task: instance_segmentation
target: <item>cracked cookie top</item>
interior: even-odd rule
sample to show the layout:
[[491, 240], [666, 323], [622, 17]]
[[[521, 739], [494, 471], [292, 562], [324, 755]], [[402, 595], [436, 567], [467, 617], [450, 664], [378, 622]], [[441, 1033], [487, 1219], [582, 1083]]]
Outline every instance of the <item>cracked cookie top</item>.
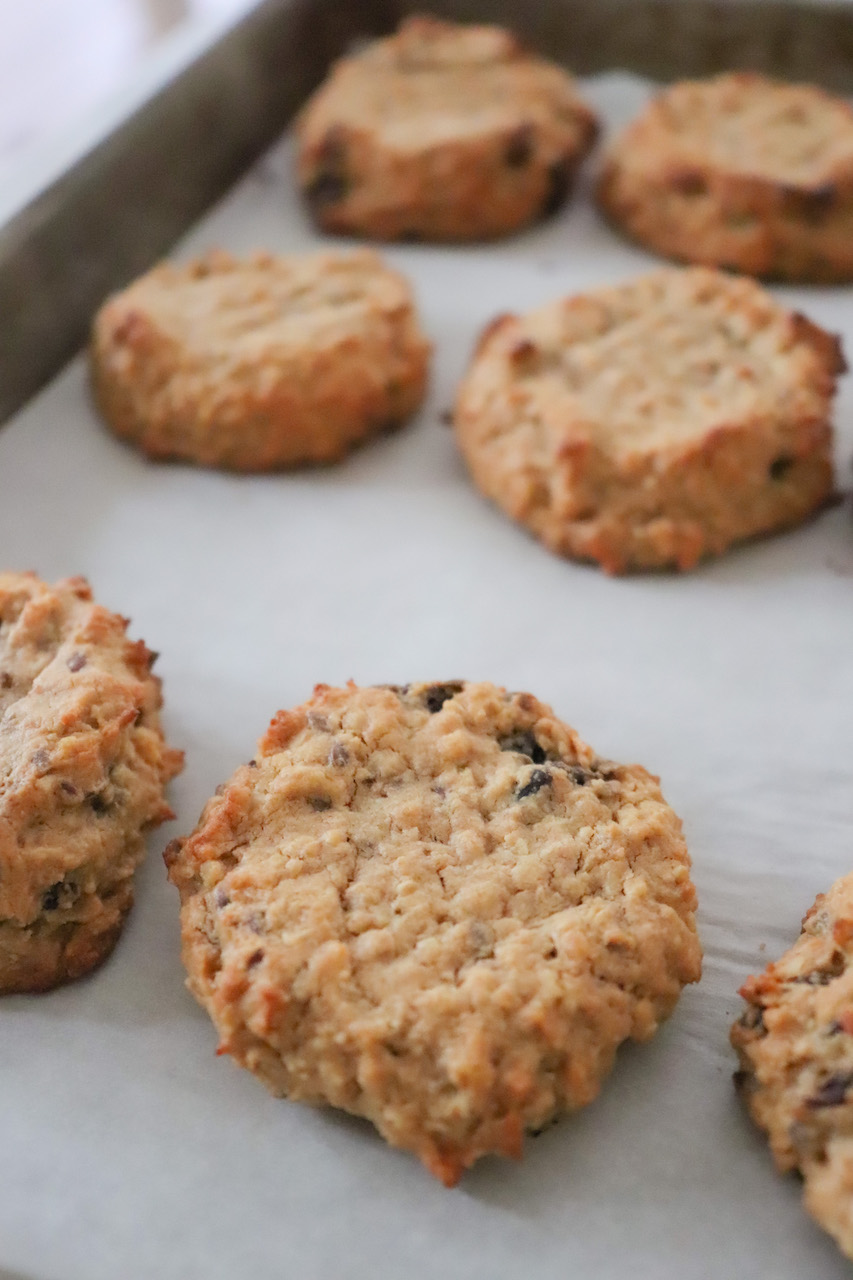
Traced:
[[450, 1184], [479, 1156], [490, 1151], [518, 1155], [523, 1132], [593, 1098], [621, 1040], [649, 1036], [699, 970], [700, 954], [693, 917], [695, 897], [679, 821], [662, 799], [656, 780], [643, 769], [602, 760], [542, 703], [483, 682], [371, 688], [318, 686], [307, 705], [275, 716], [255, 756], [209, 803], [195, 832], [166, 851], [171, 877], [182, 895], [184, 952], [191, 988], [213, 1017], [225, 1050], [258, 1074], [273, 1090], [300, 1100], [330, 1103], [371, 1119], [390, 1142], [415, 1151], [433, 1172]]

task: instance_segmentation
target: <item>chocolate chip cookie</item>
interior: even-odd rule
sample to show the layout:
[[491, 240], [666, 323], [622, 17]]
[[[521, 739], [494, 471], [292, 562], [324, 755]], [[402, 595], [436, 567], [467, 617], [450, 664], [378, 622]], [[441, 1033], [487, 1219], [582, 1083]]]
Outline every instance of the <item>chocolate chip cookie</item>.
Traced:
[[758, 276], [804, 282], [829, 282], [853, 280], [853, 110], [849, 103], [810, 85], [781, 83], [753, 73], [741, 72], [677, 84], [663, 91], [609, 147], [598, 185], [599, 205], [614, 224], [648, 247], [671, 258], [730, 268]]
[[749, 978], [740, 991], [749, 1006], [733, 1027], [731, 1041], [740, 1056], [741, 1069], [734, 1078], [754, 1120], [767, 1133], [775, 1161], [780, 1171], [798, 1170], [804, 1179], [804, 1206], [834, 1238], [847, 1257], [853, 1258], [853, 874], [836, 882], [827, 894], [819, 896], [804, 918], [801, 935], [788, 952], [759, 975]]
[[169, 875], [181, 893], [183, 952], [191, 990], [209, 1012], [226, 1051], [279, 1095], [314, 1104], [327, 1103], [369, 1119], [389, 1143], [415, 1152], [432, 1173], [451, 1186], [474, 1161], [488, 1152], [520, 1157], [524, 1133], [594, 1099], [623, 1039], [648, 1039], [700, 972], [701, 954], [694, 923], [695, 896], [680, 821], [662, 799], [657, 780], [641, 768], [602, 760], [537, 699], [480, 682], [368, 688], [318, 686], [307, 704], [275, 716], [256, 754], [209, 802], [195, 831], [165, 852]]
[[670, 269], [627, 283], [559, 301], [524, 316], [502, 315], [485, 332], [456, 398], [455, 427], [460, 448], [480, 490], [559, 554], [597, 562], [609, 572], [666, 567], [685, 569], [739, 541], [800, 522], [824, 504], [833, 490], [831, 407], [837, 375], [844, 367], [838, 341], [799, 314], [788, 311], [753, 281], [702, 268]]
[[409, 284], [372, 252], [326, 253], [277, 257], [261, 253], [241, 260], [219, 251], [183, 266], [161, 265], [109, 300], [96, 317], [91, 350], [92, 381], [97, 402], [110, 428], [155, 459], [181, 459], [207, 466], [256, 471], [338, 459], [359, 441], [403, 423], [421, 403], [427, 381], [430, 346], [420, 330]]
[[581, 101], [572, 78], [560, 67], [527, 53], [510, 33], [494, 26], [461, 26], [422, 16], [406, 20], [395, 34], [340, 62], [305, 106], [298, 122], [298, 178], [311, 213], [323, 229], [380, 239], [473, 240], [503, 235], [557, 209], [566, 196], [576, 169], [593, 144], [597, 128], [593, 112]]
[[155, 657], [142, 642], [126, 639], [127, 621], [94, 603], [87, 582], [77, 577], [49, 586], [31, 574], [1, 573], [0, 578], [0, 970], [0, 993], [42, 991], [83, 975], [103, 961], [114, 947], [133, 898], [133, 874], [145, 851], [144, 833], [173, 814], [164, 798], [164, 786], [181, 768], [182, 754], [166, 746], [159, 723], [160, 683], [150, 670]]

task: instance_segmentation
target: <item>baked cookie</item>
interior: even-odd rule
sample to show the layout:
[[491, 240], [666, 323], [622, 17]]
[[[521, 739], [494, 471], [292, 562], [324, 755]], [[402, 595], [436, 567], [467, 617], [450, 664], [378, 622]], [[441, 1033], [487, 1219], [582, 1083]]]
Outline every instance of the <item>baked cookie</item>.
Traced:
[[806, 282], [833, 282], [853, 279], [853, 110], [847, 102], [809, 85], [780, 83], [752, 73], [732, 73], [707, 80], [682, 82], [662, 92], [608, 148], [598, 187], [599, 205], [616, 225], [645, 246], [675, 259], [727, 267], [754, 275]]
[[704, 555], [720, 553], [734, 542], [797, 523], [825, 503], [832, 489], [830, 406], [842, 360], [838, 340], [778, 304], [754, 282], [697, 268], [665, 270], [616, 288], [606, 288], [554, 303], [522, 317], [504, 315], [487, 327], [456, 399], [455, 425], [458, 441], [478, 488], [557, 553], [597, 562], [609, 572], [672, 566], [688, 570]]
[[593, 144], [597, 130], [595, 117], [579, 97], [573, 80], [562, 68], [525, 52], [511, 33], [495, 26], [460, 26], [424, 17], [405, 20], [397, 33], [338, 63], [304, 108], [298, 121], [298, 179], [314, 218], [323, 229], [380, 239], [473, 240], [503, 235], [556, 210], [566, 197], [575, 171]]
[[732, 1029], [731, 1040], [739, 1055], [742, 1069], [734, 1077], [755, 1122], [767, 1132], [776, 1164], [781, 1171], [797, 1169], [804, 1179], [804, 1205], [833, 1237], [847, 1256], [853, 1259], [853, 875], [847, 875], [817, 899], [804, 918], [801, 935], [790, 950], [758, 976], [751, 977], [740, 990], [749, 1007]]
[[133, 898], [132, 876], [145, 851], [144, 832], [173, 815], [164, 799], [164, 784], [181, 769], [183, 754], [166, 746], [159, 723], [160, 681], [149, 671], [155, 657], [141, 642], [126, 639], [127, 621], [94, 603], [85, 579], [70, 578], [50, 587], [32, 574], [0, 573], [0, 978], [0, 993], [46, 990], [84, 974], [102, 962], [114, 947]]
[[369, 1119], [389, 1143], [415, 1152], [432, 1173], [451, 1186], [477, 1158], [490, 1152], [520, 1157], [524, 1132], [594, 1099], [621, 1040], [649, 1038], [675, 1005], [683, 985], [699, 979], [701, 954], [694, 923], [695, 894], [679, 820], [662, 799], [656, 780], [643, 769], [602, 760], [537, 699], [485, 683], [336, 689], [319, 684], [308, 704], [275, 716], [256, 754], [208, 804], [193, 835], [170, 844], [165, 858], [182, 898], [183, 952], [191, 989], [212, 1017], [226, 1051], [278, 1094], [313, 1104], [328, 1103]]
[[217, 251], [185, 266], [162, 264], [105, 303], [95, 321], [90, 357], [95, 398], [111, 429], [156, 459], [183, 459], [203, 465], [250, 471], [336, 460], [362, 439], [398, 425], [418, 407], [425, 392], [430, 348], [419, 328], [409, 284], [371, 251], [279, 257], [261, 253], [241, 260]]

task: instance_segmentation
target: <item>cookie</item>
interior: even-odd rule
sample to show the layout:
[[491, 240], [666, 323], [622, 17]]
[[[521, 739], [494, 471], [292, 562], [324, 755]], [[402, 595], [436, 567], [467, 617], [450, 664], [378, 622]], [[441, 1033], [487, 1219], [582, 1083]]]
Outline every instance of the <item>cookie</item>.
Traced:
[[757, 74], [741, 72], [677, 84], [663, 91], [609, 147], [598, 183], [598, 204], [615, 225], [646, 247], [674, 259], [729, 268], [758, 276], [804, 282], [832, 282], [853, 280], [853, 108], [845, 101], [810, 85], [781, 83]]
[[298, 179], [313, 217], [324, 230], [378, 239], [475, 240], [501, 236], [555, 211], [567, 196], [576, 169], [595, 141], [596, 118], [579, 96], [573, 80], [561, 67], [527, 53], [510, 33], [495, 26], [462, 26], [418, 16], [405, 21], [396, 33], [339, 62], [308, 102], [298, 121]]
[[0, 582], [0, 993], [42, 991], [81, 976], [100, 964], [113, 949], [133, 899], [133, 872], [145, 853], [145, 831], [173, 815], [164, 798], [164, 785], [181, 770], [182, 754], [166, 746], [159, 723], [160, 681], [149, 671], [155, 657], [141, 641], [131, 642], [125, 635], [127, 620], [97, 605], [84, 578], [70, 578], [50, 587], [32, 574], [1, 573]]
[[680, 823], [646, 770], [602, 760], [541, 702], [485, 683], [333, 688], [319, 684], [308, 704], [275, 716], [253, 759], [209, 802], [193, 835], [170, 845], [165, 858], [182, 900], [183, 955], [191, 989], [216, 1024], [223, 1051], [254, 1072], [274, 1093], [307, 1103], [332, 1105], [370, 1120], [389, 1143], [414, 1152], [448, 1186], [487, 1152], [520, 1157], [524, 1133], [594, 1099], [621, 1040], [649, 1038], [673, 1008], [684, 984], [699, 979], [701, 954], [694, 923], [695, 894]]
[[735, 1079], [753, 1119], [767, 1133], [775, 1162], [781, 1171], [798, 1170], [804, 1179], [804, 1206], [834, 1238], [847, 1257], [853, 1258], [853, 874], [838, 880], [826, 895], [820, 895], [804, 918], [801, 935], [789, 951], [760, 975], [749, 978], [740, 991], [748, 1006], [730, 1034], [742, 1066]]
[[626, 284], [559, 301], [524, 316], [501, 316], [487, 328], [456, 399], [455, 428], [460, 447], [479, 489], [558, 554], [597, 562], [609, 572], [667, 567], [686, 569], [738, 541], [800, 522], [828, 499], [832, 489], [830, 406], [842, 360], [837, 340], [776, 302], [754, 282], [701, 268], [672, 268]]
[[91, 372], [96, 400], [110, 428], [154, 458], [180, 460], [249, 472], [338, 459], [359, 441], [402, 423], [420, 405], [426, 386], [430, 348], [419, 327], [408, 282], [369, 251], [278, 257], [262, 253], [241, 260], [219, 251], [184, 266], [162, 264], [105, 303], [95, 321], [91, 352]]

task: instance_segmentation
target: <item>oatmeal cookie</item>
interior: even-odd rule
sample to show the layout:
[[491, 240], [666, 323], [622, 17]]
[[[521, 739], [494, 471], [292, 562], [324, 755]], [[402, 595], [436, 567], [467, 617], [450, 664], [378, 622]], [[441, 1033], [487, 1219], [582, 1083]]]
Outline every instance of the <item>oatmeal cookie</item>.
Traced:
[[111, 429], [156, 459], [182, 459], [208, 466], [255, 471], [337, 459], [362, 439], [398, 425], [417, 409], [425, 392], [430, 348], [419, 327], [408, 282], [370, 251], [284, 256], [259, 254], [240, 260], [220, 251], [183, 266], [162, 264], [105, 303], [95, 320], [90, 365], [96, 401]]
[[706, 80], [681, 82], [662, 92], [608, 148], [597, 189], [600, 207], [618, 227], [644, 245], [670, 258], [729, 268], [758, 276], [804, 282], [839, 282], [853, 279], [853, 110], [847, 102], [809, 85], [780, 83], [757, 74], [739, 72]]
[[642, 768], [602, 760], [541, 702], [485, 683], [335, 688], [319, 685], [308, 704], [275, 716], [253, 759], [209, 802], [193, 835], [170, 845], [165, 858], [182, 898], [183, 953], [191, 990], [209, 1012], [226, 1051], [278, 1094], [313, 1104], [327, 1103], [369, 1119], [389, 1143], [415, 1152], [432, 1173], [451, 1186], [476, 1159], [490, 1152], [520, 1157], [524, 1133], [594, 1099], [623, 1039], [648, 1039], [673, 1008], [684, 984], [699, 979], [701, 954], [694, 923], [695, 894], [679, 820], [663, 800], [656, 780]]
[[844, 368], [838, 341], [796, 313], [789, 312], [752, 281], [701, 268], [672, 268], [615, 288], [605, 288], [548, 305], [523, 317], [504, 315], [487, 327], [457, 397], [454, 420], [458, 441], [478, 488], [559, 554], [597, 562], [610, 572], [661, 567], [691, 568], [702, 556], [720, 553], [732, 543], [800, 522], [829, 499], [833, 483], [829, 414], [837, 373]]
[[166, 746], [159, 723], [160, 681], [149, 671], [155, 657], [141, 641], [132, 642], [124, 635], [128, 621], [94, 603], [86, 580], [74, 577], [49, 587], [32, 574], [1, 573], [0, 584], [0, 993], [46, 990], [88, 972], [110, 955], [133, 899], [132, 875], [144, 855], [144, 832], [173, 815], [164, 799], [164, 784], [180, 770], [183, 754]]
[[460, 26], [418, 16], [404, 22], [397, 33], [340, 62], [306, 105], [298, 121], [298, 179], [314, 218], [323, 229], [380, 239], [473, 240], [503, 235], [557, 209], [567, 195], [574, 173], [596, 138], [596, 118], [579, 97], [574, 81], [562, 68], [525, 52], [511, 33], [493, 26]]
[[801, 935], [788, 952], [759, 975], [749, 978], [740, 991], [749, 1006], [733, 1027], [731, 1040], [740, 1057], [741, 1069], [734, 1077], [755, 1122], [767, 1133], [775, 1161], [780, 1171], [798, 1170], [804, 1179], [804, 1205], [833, 1237], [847, 1256], [853, 1259], [853, 875], [847, 875], [817, 899], [804, 918]]

